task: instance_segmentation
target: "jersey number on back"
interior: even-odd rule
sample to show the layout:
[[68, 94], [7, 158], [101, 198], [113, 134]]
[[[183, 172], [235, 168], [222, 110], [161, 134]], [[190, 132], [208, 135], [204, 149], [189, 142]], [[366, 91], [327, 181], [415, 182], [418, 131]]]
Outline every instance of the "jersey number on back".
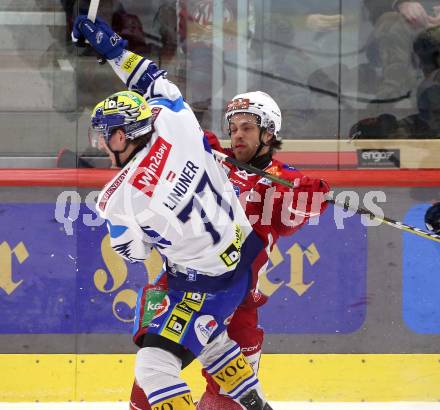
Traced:
[[208, 218], [206, 211], [203, 208], [199, 198], [208, 193], [205, 190], [207, 187], [215, 199], [219, 207], [221, 207], [228, 215], [231, 221], [234, 219], [234, 214], [231, 205], [226, 201], [221, 196], [214, 187], [205, 170], [195, 190], [195, 195], [190, 200], [186, 206], [181, 210], [177, 216], [179, 220], [185, 223], [189, 220], [191, 213], [194, 207], [199, 213], [202, 219], [206, 231], [211, 235], [214, 245], [220, 241], [220, 236], [218, 232], [214, 227], [212, 223]]

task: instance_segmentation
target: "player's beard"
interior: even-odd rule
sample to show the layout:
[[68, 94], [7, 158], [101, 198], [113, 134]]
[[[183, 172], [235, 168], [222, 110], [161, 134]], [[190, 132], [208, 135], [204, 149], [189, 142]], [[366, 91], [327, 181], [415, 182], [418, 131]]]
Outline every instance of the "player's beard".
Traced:
[[259, 145], [257, 144], [251, 144], [244, 142], [239, 141], [236, 145], [234, 145], [232, 149], [235, 157], [235, 158], [242, 162], [248, 162], [253, 158], [257, 151]]

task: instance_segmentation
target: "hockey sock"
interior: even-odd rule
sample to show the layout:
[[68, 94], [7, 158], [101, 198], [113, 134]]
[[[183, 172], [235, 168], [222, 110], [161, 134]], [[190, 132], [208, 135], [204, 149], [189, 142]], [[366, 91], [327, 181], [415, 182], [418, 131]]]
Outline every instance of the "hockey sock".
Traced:
[[236, 400], [253, 387], [259, 384], [258, 380], [252, 368], [243, 354], [242, 354], [238, 345], [234, 344], [232, 348], [230, 349], [213, 363], [205, 368], [205, 369], [226, 393], [229, 396], [233, 399]]
[[151, 406], [152, 410], [172, 409], [175, 410], [196, 410], [190, 391], [186, 383], [182, 383], [154, 391], [148, 394], [148, 400]]
[[177, 356], [160, 348], [146, 347], [139, 350], [136, 356], [135, 369], [136, 380], [138, 384], [146, 394], [147, 398], [152, 410], [163, 410], [167, 409], [180, 410], [196, 410], [188, 385], [179, 377], [182, 362]]

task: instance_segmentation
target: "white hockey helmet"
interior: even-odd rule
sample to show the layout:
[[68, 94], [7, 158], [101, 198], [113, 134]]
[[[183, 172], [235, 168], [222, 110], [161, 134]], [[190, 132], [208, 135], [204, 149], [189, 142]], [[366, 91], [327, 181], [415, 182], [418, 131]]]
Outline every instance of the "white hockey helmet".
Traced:
[[281, 127], [282, 118], [280, 109], [276, 102], [267, 93], [260, 91], [255, 91], [236, 95], [228, 104], [225, 113], [225, 121], [229, 127], [229, 119], [236, 113], [249, 113], [258, 117], [259, 121], [259, 126], [264, 128], [271, 133], [272, 133], [277, 141], [281, 141], [281, 137], [279, 134]]

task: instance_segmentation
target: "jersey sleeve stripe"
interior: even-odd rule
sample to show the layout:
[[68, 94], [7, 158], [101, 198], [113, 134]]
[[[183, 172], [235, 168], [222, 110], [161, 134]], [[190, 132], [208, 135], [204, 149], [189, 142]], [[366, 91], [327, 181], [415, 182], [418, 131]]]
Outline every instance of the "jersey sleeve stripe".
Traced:
[[[130, 75], [129, 76], [126, 83], [129, 89], [130, 88], [131, 90], [131, 83], [136, 73], [140, 73], [140, 68], [144, 66], [144, 64], [147, 60], [146, 58], [142, 58], [142, 59], [134, 69]], [[148, 61], [148, 65], [150, 63], [149, 59]], [[147, 66], [146, 69], [148, 66], [147, 64]]]

